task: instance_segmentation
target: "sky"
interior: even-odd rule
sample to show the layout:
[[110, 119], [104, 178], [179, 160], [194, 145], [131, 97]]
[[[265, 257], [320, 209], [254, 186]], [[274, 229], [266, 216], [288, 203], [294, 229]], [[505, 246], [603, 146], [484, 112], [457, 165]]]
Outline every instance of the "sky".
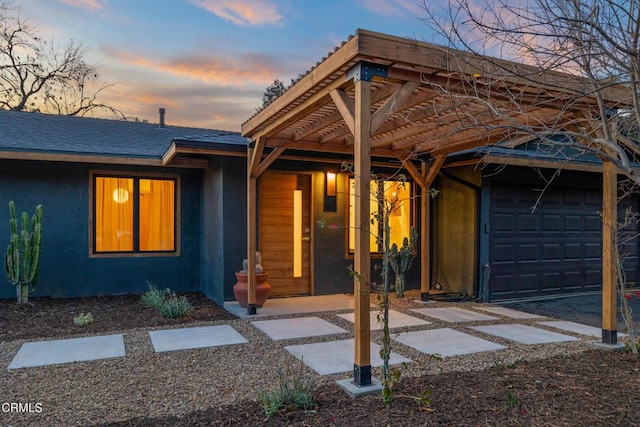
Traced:
[[289, 85], [291, 79], [307, 71], [359, 28], [437, 43], [424, 21], [425, 13], [421, 6], [423, 0], [16, 0], [15, 5], [21, 7], [20, 16], [27, 19], [45, 39], [61, 44], [73, 39], [86, 47], [85, 60], [98, 65], [101, 77], [114, 84], [100, 99], [121, 110], [129, 118], [158, 123], [158, 107], [166, 108], [166, 124], [173, 125], [239, 131], [241, 124], [252, 116], [260, 105], [263, 90], [277, 78]]

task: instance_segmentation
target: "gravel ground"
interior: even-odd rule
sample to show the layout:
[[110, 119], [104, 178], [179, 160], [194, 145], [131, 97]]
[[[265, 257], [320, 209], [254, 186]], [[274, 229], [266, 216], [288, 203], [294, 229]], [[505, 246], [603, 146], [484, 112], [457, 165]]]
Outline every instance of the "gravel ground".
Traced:
[[[0, 412], [0, 426], [85, 426], [119, 422], [140, 418], [153, 419], [170, 416], [177, 420], [199, 411], [223, 411], [226, 406], [239, 402], [253, 402], [257, 390], [269, 388], [277, 383], [278, 371], [288, 366], [296, 366], [299, 362], [282, 347], [288, 345], [350, 338], [350, 334], [275, 342], [250, 324], [250, 320], [229, 320], [201, 321], [193, 319], [189, 322], [137, 327], [107, 332], [123, 332], [127, 357], [97, 361], [31, 368], [0, 372], [1, 403], [41, 403], [41, 411], [32, 413]], [[527, 361], [541, 360], [556, 356], [579, 355], [588, 349], [586, 343], [589, 339], [572, 342], [542, 345], [519, 345], [492, 336], [491, 341], [510, 346], [507, 350], [481, 353], [439, 360], [397, 343], [393, 344], [393, 350], [416, 361], [403, 368], [403, 378], [420, 377], [451, 372], [482, 371], [494, 366], [511, 366]], [[217, 325], [229, 324], [248, 340], [246, 344], [154, 354], [147, 331], [172, 327]], [[0, 344], [0, 364], [7, 367], [23, 342], [35, 339], [5, 339]], [[417, 294], [411, 290], [405, 299], [392, 299], [392, 308], [402, 312], [424, 306], [411, 301]], [[338, 379], [348, 378], [349, 374], [319, 376], [305, 367], [306, 372], [316, 378], [319, 387], [329, 387]], [[352, 332], [354, 325], [334, 315], [340, 311], [315, 314]], [[452, 327], [435, 319], [430, 319], [433, 324], [412, 329]], [[0, 315], [5, 327], [11, 327], [11, 313], [4, 311]], [[373, 331], [372, 340], [380, 344], [381, 332]], [[131, 310], [144, 311], [140, 304], [131, 301]], [[96, 327], [89, 335], [97, 335], [101, 318], [96, 317]], [[86, 335], [82, 329], [76, 329], [72, 336]], [[451, 303], [434, 303], [433, 307], [456, 305]], [[475, 303], [464, 303], [465, 308], [474, 308]], [[374, 376], [380, 377], [379, 369], [373, 369]], [[517, 320], [525, 324], [533, 321]], [[505, 318], [504, 323], [514, 322]]]

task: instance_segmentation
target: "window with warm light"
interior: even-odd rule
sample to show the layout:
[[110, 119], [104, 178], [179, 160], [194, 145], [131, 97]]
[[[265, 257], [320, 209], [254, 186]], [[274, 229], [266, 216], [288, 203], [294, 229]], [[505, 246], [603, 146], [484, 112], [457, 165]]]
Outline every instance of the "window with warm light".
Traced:
[[141, 177], [94, 176], [94, 194], [93, 236], [94, 253], [124, 253], [175, 252], [176, 230], [176, 179], [161, 179]]
[[[395, 244], [402, 246], [403, 238], [410, 238], [412, 201], [411, 194], [411, 183], [388, 180], [377, 181], [371, 180], [370, 185], [371, 189], [369, 202], [371, 215], [370, 232], [370, 247], [372, 253], [382, 252], [383, 244], [384, 226], [376, 219], [376, 214], [386, 209], [389, 214], [390, 234], [389, 232], [390, 246]], [[349, 178], [349, 209], [348, 216], [349, 224], [348, 249], [351, 254], [355, 249], [355, 221], [354, 208], [355, 204], [354, 185], [354, 178]]]

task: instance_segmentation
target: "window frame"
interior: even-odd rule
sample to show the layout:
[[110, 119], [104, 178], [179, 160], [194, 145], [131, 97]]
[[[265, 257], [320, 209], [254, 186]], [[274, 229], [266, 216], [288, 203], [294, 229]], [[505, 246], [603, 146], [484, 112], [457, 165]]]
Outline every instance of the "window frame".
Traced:
[[[354, 259], [354, 252], [350, 248], [350, 215], [351, 217], [350, 201], [352, 189], [349, 181], [356, 178], [351, 174], [346, 174], [346, 185], [347, 191], [345, 221], [345, 258], [350, 259]], [[410, 179], [404, 181], [410, 185], [408, 203], [409, 201], [409, 221], [410, 227], [416, 227], [417, 203], [415, 203], [416, 195], [416, 183]], [[372, 247], [370, 253], [371, 258], [381, 258], [384, 256], [380, 246], [377, 248]], [[377, 174], [382, 182], [400, 182], [403, 180], [397, 179], [390, 179], [391, 175], [386, 176]]]
[[[175, 174], [119, 171], [92, 170], [89, 174], [89, 199], [88, 203], [89, 221], [88, 228], [89, 240], [88, 250], [90, 258], [124, 258], [147, 257], [175, 257], [180, 256], [180, 208], [181, 204], [180, 183], [180, 176]], [[139, 210], [139, 201], [134, 202], [133, 222], [134, 238], [134, 250], [130, 251], [107, 251], [100, 252], [96, 251], [96, 231], [95, 227], [96, 209], [95, 191], [96, 187], [96, 177], [134, 179], [134, 188], [139, 188], [139, 182], [141, 179], [160, 180], [169, 180], [174, 182], [174, 250], [147, 251], [139, 251]]]

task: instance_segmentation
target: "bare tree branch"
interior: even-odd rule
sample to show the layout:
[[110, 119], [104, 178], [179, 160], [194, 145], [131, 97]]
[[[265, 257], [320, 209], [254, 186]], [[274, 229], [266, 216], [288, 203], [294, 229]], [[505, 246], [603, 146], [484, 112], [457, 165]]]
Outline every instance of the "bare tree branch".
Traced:
[[100, 79], [97, 66], [87, 63], [84, 59], [86, 51], [83, 45], [72, 40], [62, 46], [43, 40], [28, 22], [20, 17], [20, 9], [10, 0], [0, 0], [0, 109], [23, 111], [35, 111], [54, 114], [83, 116], [91, 111], [100, 111], [108, 113], [115, 118], [124, 119], [124, 115], [117, 109], [105, 103], [98, 101], [98, 96], [114, 85]]

